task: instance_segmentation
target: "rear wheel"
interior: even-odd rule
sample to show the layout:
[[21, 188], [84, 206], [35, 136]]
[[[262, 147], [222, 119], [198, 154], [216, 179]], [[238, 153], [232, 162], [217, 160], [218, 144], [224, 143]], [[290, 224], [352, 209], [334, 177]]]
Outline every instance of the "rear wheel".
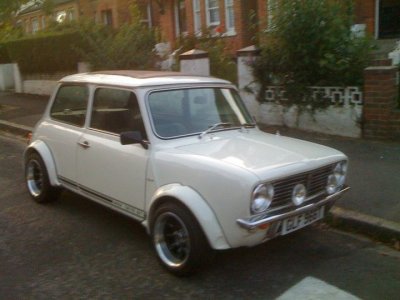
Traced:
[[187, 275], [195, 271], [208, 261], [212, 252], [207, 240], [199, 224], [192, 214], [184, 206], [174, 203], [164, 203], [155, 211], [154, 221], [152, 225], [152, 233], [153, 243], [160, 262], [167, 270], [176, 275], [180, 276]]
[[32, 153], [28, 155], [25, 166], [25, 175], [26, 185], [30, 195], [36, 202], [41, 203], [51, 202], [57, 200], [59, 193], [59, 188], [51, 186], [48, 176], [47, 170], [45, 165], [41, 157], [36, 153]]

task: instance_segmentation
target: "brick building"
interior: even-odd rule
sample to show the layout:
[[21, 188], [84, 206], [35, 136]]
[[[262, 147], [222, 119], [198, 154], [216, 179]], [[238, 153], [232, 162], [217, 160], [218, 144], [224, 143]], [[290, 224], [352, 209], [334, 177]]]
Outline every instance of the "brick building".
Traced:
[[25, 32], [30, 33], [34, 33], [47, 27], [49, 23], [53, 20], [59, 22], [76, 20], [78, 17], [78, 1], [68, 0], [54, 0], [54, 7], [51, 7], [52, 13], [48, 12], [41, 2], [37, 1], [30, 1], [25, 5], [23, 5], [17, 14], [17, 20], [20, 25], [24, 28]]
[[[257, 31], [266, 28], [269, 17], [268, 13], [274, 5], [279, 5], [279, 0], [53, 0], [54, 5], [51, 14], [46, 15], [40, 0], [30, 2], [21, 9], [18, 14], [18, 20], [28, 33], [34, 33], [46, 27], [51, 20], [60, 22], [85, 18], [94, 19], [97, 23], [102, 23], [116, 28], [122, 24], [129, 21], [129, 3], [136, 2], [140, 7], [144, 22], [151, 27], [155, 26], [159, 27], [163, 39], [173, 46], [178, 37], [184, 35], [195, 35], [200, 36], [204, 30], [209, 30], [214, 33], [223, 36], [225, 40], [229, 42], [232, 52], [250, 45], [254, 43], [253, 37]], [[366, 31], [378, 39], [400, 38], [400, 0], [355, 0], [355, 23], [365, 25]], [[255, 28], [254, 24], [259, 24], [259, 28]]]
[[400, 38], [400, 0], [355, 0], [355, 13], [356, 17], [355, 22], [361, 24], [366, 24], [367, 33], [369, 33], [377, 39]]
[[257, 0], [166, 0], [161, 2], [160, 28], [164, 39], [173, 44], [176, 39], [182, 35], [192, 35], [201, 36], [202, 32], [209, 30], [211, 33], [221, 35], [230, 43], [233, 50], [239, 49], [254, 43], [252, 39], [255, 33], [254, 29], [251, 25], [251, 15], [257, 11]]
[[[129, 5], [132, 0], [53, 0], [53, 6], [46, 10], [42, 0], [34, 0], [21, 7], [17, 14], [17, 21], [24, 29], [28, 33], [34, 33], [47, 27], [50, 22], [65, 22], [86, 19], [90, 19], [94, 20], [98, 23], [102, 23], [117, 28], [122, 24], [128, 22], [130, 17], [129, 9]], [[151, 1], [145, 0], [135, 0], [141, 10], [143, 18], [143, 22], [150, 26], [157, 25], [158, 13], [154, 16], [151, 7]]]

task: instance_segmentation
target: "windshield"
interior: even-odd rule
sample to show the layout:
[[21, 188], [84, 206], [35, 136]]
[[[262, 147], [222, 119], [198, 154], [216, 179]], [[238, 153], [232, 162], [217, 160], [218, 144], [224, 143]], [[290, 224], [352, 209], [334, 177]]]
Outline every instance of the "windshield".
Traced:
[[252, 119], [236, 91], [228, 88], [189, 88], [172, 90], [152, 92], [149, 96], [148, 100], [151, 117], [156, 134], [163, 138], [169, 138], [194, 134], [200, 134], [219, 123], [227, 124], [230, 126], [217, 126], [214, 130], [225, 130], [251, 124]]

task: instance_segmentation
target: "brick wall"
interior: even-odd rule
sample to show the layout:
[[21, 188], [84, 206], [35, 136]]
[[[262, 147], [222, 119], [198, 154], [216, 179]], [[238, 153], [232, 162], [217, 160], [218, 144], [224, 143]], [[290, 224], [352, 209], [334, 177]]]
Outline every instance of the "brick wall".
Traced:
[[371, 34], [372, 35], [374, 35], [375, 31], [375, 8], [376, 10], [375, 1], [377, 0], [356, 0], [355, 3], [355, 23], [360, 24], [366, 24], [367, 26], [367, 32]]
[[364, 73], [365, 78], [364, 93], [363, 127], [363, 135], [366, 138], [381, 139], [400, 139], [400, 111], [398, 107], [399, 88], [398, 87], [398, 68], [390, 66], [376, 66], [367, 68]]

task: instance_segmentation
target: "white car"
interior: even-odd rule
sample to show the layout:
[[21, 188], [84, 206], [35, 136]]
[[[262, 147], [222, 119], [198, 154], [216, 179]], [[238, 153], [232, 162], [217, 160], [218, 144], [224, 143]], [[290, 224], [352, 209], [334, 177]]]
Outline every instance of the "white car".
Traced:
[[67, 76], [60, 81], [42, 118], [37, 125], [24, 155], [26, 180], [29, 193], [35, 201], [41, 203], [55, 200], [61, 188], [65, 188], [131, 217], [142, 223], [152, 238], [155, 250], [162, 265], [176, 275], [188, 274], [203, 264], [214, 250], [257, 245], [280, 235], [285, 235], [323, 218], [336, 200], [349, 188], [345, 186], [348, 159], [343, 153], [321, 145], [263, 132], [257, 127], [240, 98], [237, 89], [230, 82], [210, 77], [193, 76], [170, 72], [130, 71], [106, 71]]

